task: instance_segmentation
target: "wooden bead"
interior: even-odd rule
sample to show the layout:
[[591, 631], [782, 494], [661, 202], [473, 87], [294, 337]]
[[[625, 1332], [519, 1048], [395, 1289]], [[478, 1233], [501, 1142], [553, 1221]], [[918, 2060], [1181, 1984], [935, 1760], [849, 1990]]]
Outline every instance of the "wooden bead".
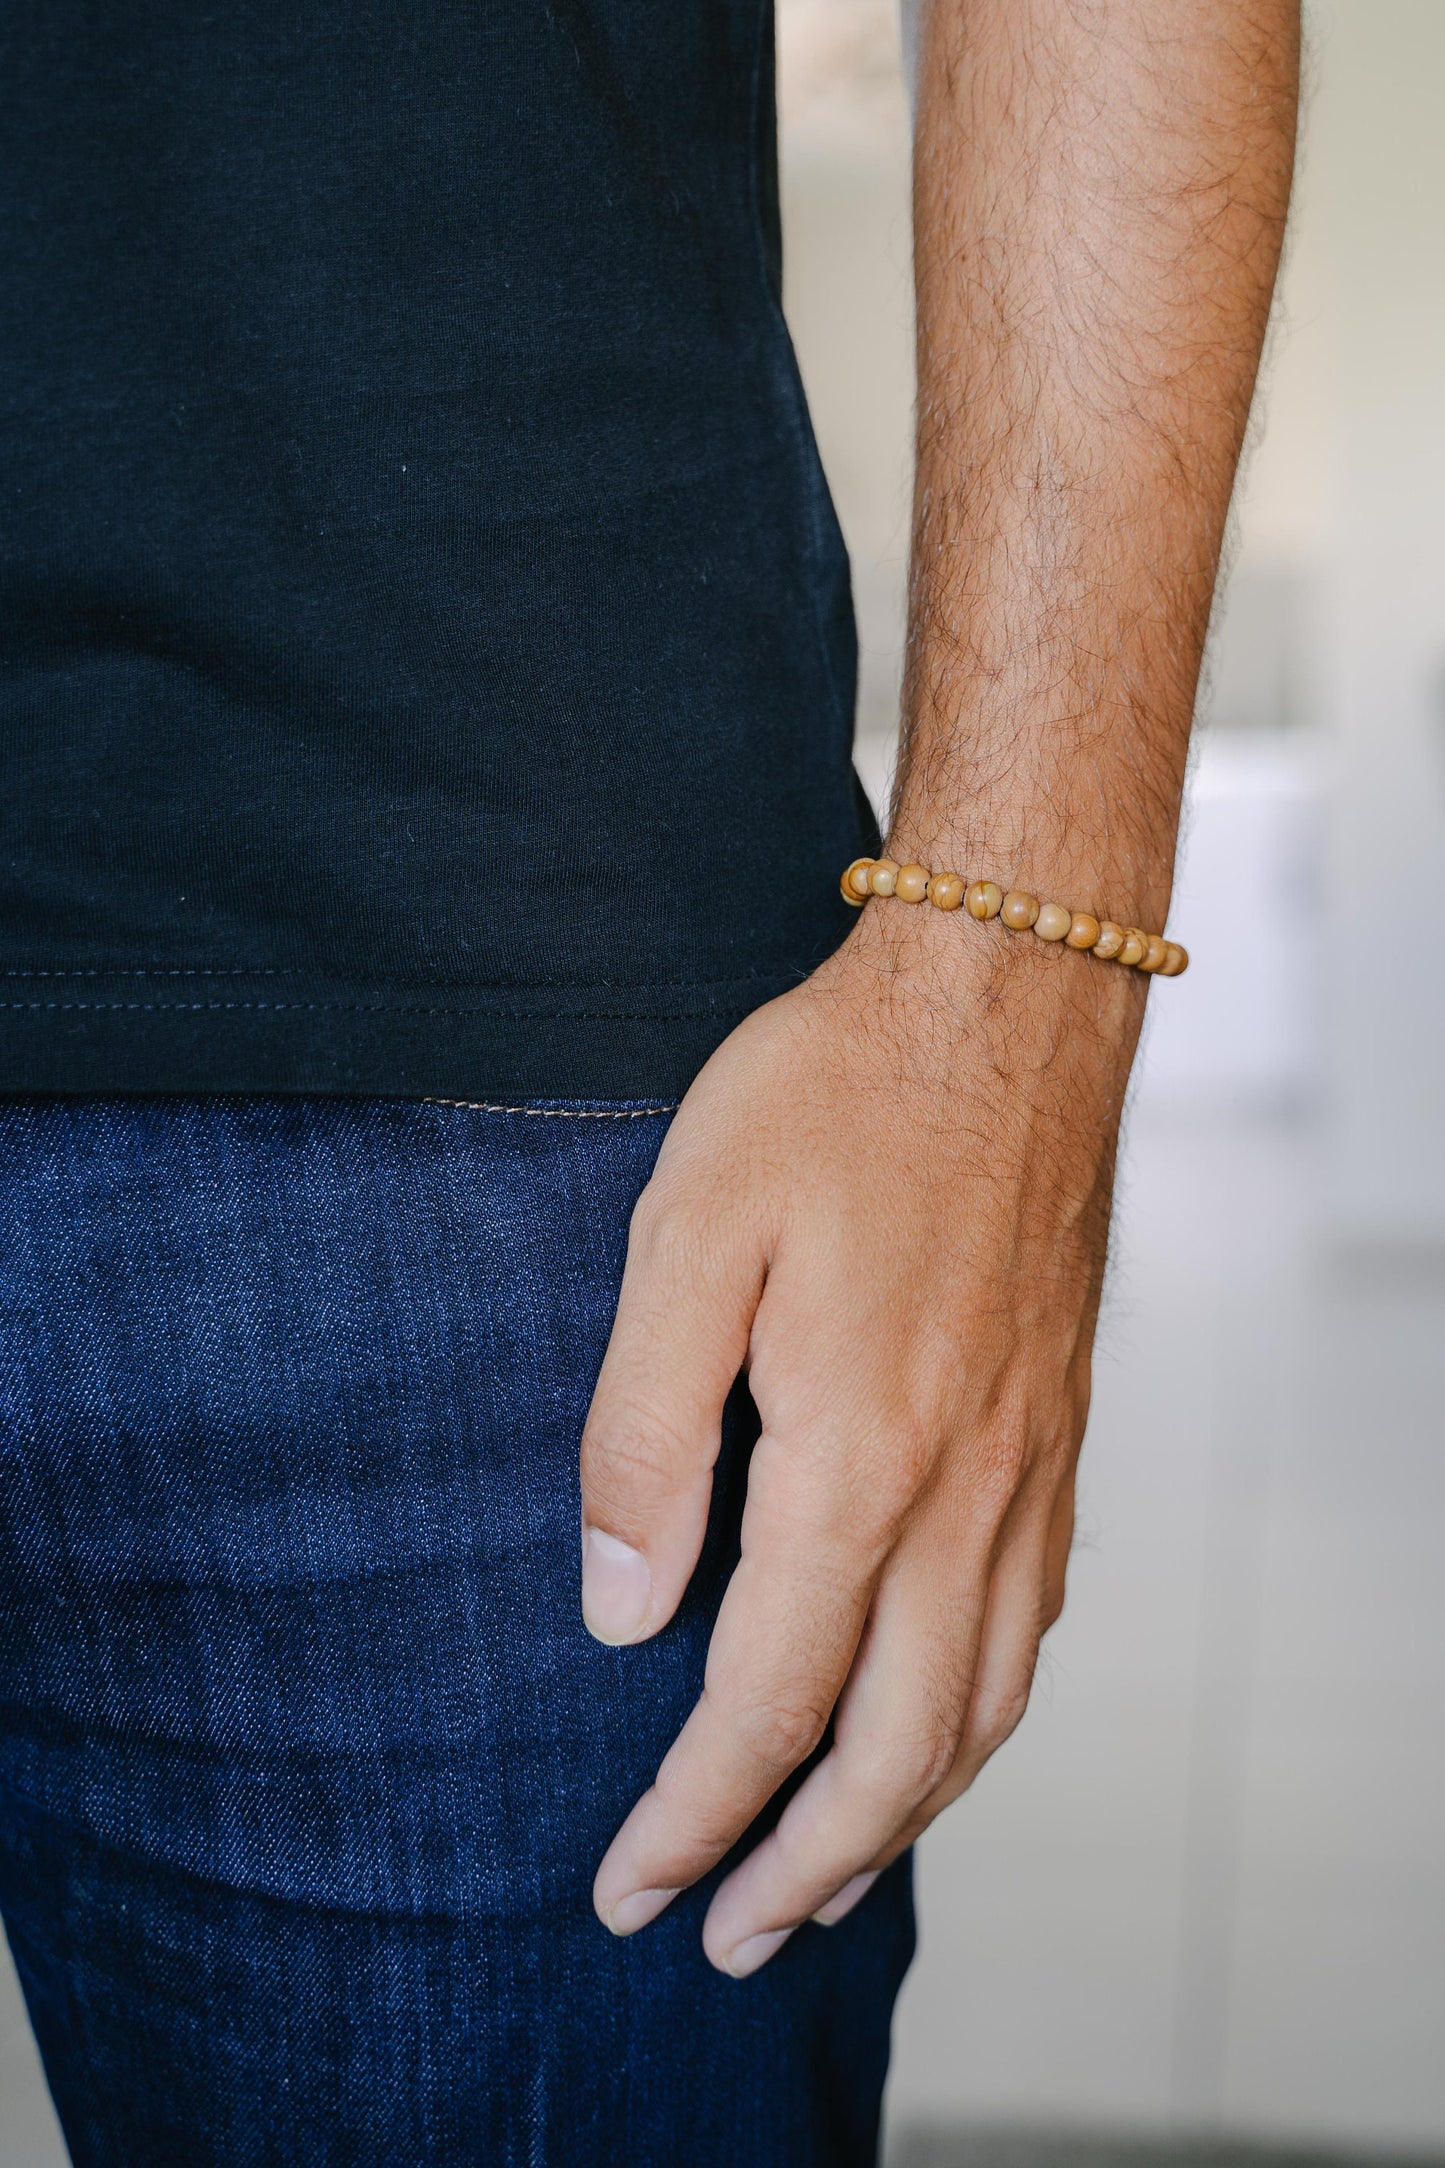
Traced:
[[950, 872], [932, 875], [927, 887], [928, 900], [941, 911], [952, 911], [960, 907], [964, 899], [965, 884], [961, 876]]
[[1069, 933], [1072, 921], [1072, 913], [1066, 907], [1055, 903], [1045, 903], [1039, 909], [1033, 930], [1038, 937], [1049, 942], [1063, 940]]
[[841, 879], [840, 888], [845, 901], [859, 908], [870, 893], [870, 872], [874, 861], [867, 858], [861, 858], [854, 861], [846, 870]]
[[1067, 946], [1074, 950], [1085, 951], [1093, 949], [1100, 938], [1101, 929], [1099, 921], [1090, 914], [1078, 912], [1072, 915], [1070, 926], [1064, 938]]
[[1125, 942], [1125, 929], [1115, 922], [1106, 919], [1100, 923], [1099, 933], [1094, 945], [1094, 954], [1103, 960], [1117, 959]]
[[1161, 935], [1149, 935], [1146, 939], [1145, 951], [1138, 967], [1141, 971], [1150, 974], [1158, 972], [1166, 961], [1168, 945]]
[[928, 869], [915, 863], [909, 863], [900, 868], [896, 877], [895, 894], [899, 900], [912, 904], [921, 903], [927, 895], [929, 876]]
[[1003, 893], [996, 883], [982, 879], [970, 885], [965, 895], [965, 905], [970, 914], [981, 921], [990, 919], [998, 914], [1003, 902]]
[[1014, 930], [1028, 930], [1034, 926], [1039, 916], [1040, 907], [1036, 898], [1026, 892], [1014, 890], [1006, 893], [1003, 898], [1000, 913], [1003, 922]]
[[870, 889], [873, 894], [886, 897], [894, 895], [899, 869], [898, 862], [886, 857], [873, 862], [870, 874]]
[[1189, 959], [1187, 950], [1175, 942], [1169, 940], [1166, 944], [1166, 961], [1160, 968], [1160, 975], [1167, 977], [1179, 976], [1188, 966]]
[[1127, 927], [1125, 931], [1125, 939], [1117, 958], [1120, 963], [1128, 967], [1137, 966], [1143, 958], [1148, 937], [1138, 927]]

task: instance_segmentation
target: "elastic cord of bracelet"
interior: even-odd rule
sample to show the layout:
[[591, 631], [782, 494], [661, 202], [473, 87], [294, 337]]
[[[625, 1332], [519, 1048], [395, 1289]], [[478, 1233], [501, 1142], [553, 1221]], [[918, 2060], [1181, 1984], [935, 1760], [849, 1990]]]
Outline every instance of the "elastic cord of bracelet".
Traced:
[[1054, 902], [1043, 902], [1024, 890], [1003, 888], [989, 878], [968, 882], [956, 872], [933, 873], [920, 864], [902, 864], [887, 858], [857, 858], [844, 872], [840, 885], [844, 900], [858, 908], [871, 897], [892, 898], [908, 904], [928, 903], [945, 913], [962, 908], [979, 921], [997, 918], [1013, 932], [1030, 932], [1040, 939], [1161, 977], [1178, 977], [1188, 968], [1188, 952], [1180, 943]]

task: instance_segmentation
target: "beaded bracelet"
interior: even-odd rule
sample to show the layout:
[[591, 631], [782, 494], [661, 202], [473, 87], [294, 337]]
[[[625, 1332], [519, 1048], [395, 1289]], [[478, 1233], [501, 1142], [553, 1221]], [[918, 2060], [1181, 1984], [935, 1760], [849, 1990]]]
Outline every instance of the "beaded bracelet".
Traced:
[[891, 897], [914, 904], [926, 901], [944, 912], [963, 907], [980, 922], [996, 917], [1014, 931], [1032, 931], [1039, 938], [1162, 977], [1177, 977], [1188, 967], [1188, 952], [1177, 942], [1052, 902], [1044, 903], [1021, 889], [1005, 891], [989, 879], [966, 884], [962, 876], [951, 872], [933, 874], [920, 864], [901, 865], [887, 858], [858, 858], [845, 870], [840, 885], [844, 900], [859, 909], [870, 896]]

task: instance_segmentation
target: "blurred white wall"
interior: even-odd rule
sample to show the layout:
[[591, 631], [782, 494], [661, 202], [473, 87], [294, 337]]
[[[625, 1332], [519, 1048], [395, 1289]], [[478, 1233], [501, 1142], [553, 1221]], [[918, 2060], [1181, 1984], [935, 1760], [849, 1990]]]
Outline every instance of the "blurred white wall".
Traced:
[[1321, 714], [1337, 760], [1330, 863], [1331, 1087], [1339, 1127], [1333, 1205], [1346, 1233], [1431, 1248], [1445, 1240], [1445, 406], [1445, 7], [1432, 0], [1336, 0], [1318, 20], [1318, 77], [1301, 209], [1302, 304], [1294, 344], [1318, 357], [1322, 419], [1318, 555], [1322, 576], [1317, 678]]
[[[1445, 0], [1332, 0], [1313, 9], [1304, 151], [1287, 267], [1210, 655], [1172, 924], [1196, 958], [1188, 979], [1155, 991], [1125, 1157], [1069, 1604], [1023, 1732], [920, 1848], [922, 1951], [900, 2011], [893, 2122], [1229, 2132], [1445, 2151], [1445, 1436], [1445, 265]], [[781, 0], [786, 299], [827, 467], [853, 555], [863, 650], [859, 768], [881, 796], [896, 718], [907, 541], [911, 366], [907, 114], [891, 0]]]

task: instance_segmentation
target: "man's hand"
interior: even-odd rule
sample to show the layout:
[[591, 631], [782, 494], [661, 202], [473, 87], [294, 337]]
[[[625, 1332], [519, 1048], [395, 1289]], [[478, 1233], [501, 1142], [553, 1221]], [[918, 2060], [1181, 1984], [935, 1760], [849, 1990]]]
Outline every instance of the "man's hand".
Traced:
[[619, 1312], [584, 1438], [583, 1474], [586, 1620], [602, 1639], [630, 1642], [664, 1625], [688, 1583], [702, 1540], [725, 1393], [745, 1366], [763, 1429], [751, 1463], [740, 1559], [714, 1632], [703, 1697], [602, 1864], [595, 1902], [609, 1925], [631, 1932], [717, 1862], [834, 1723], [832, 1742], [769, 1834], [717, 1892], [704, 1933], [714, 1963], [750, 1972], [810, 1915], [832, 1921], [973, 1777], [1024, 1712], [1041, 1634], [1060, 1610], [1106, 1236], [1113, 1142], [1145, 985], [1124, 971], [931, 909], [871, 903], [850, 942], [811, 982], [756, 1013], [725, 1043], [688, 1094], [635, 1216]]
[[[673, 1612], [699, 1552], [724, 1396], [745, 1365], [764, 1426], [750, 1472], [741, 1554], [714, 1632], [704, 1696], [601, 1865], [595, 1900], [614, 1930], [630, 1933], [717, 1861], [833, 1724], [832, 1742], [769, 1834], [717, 1892], [704, 1935], [713, 1960], [739, 1974], [755, 1969], [803, 1919], [833, 1920], [973, 1775], [1023, 1712], [1041, 1632], [1060, 1606], [1105, 1244], [1117, 1125], [1146, 986], [1126, 970], [923, 907], [876, 900], [828, 966], [735, 1031], [687, 1094], [635, 1216], [619, 1312], [583, 1442], [584, 1608], [594, 1633], [623, 1642], [657, 1631]], [[1298, 63], [1298, 0], [928, 0], [923, 17], [915, 173], [918, 442], [904, 732], [890, 853], [1163, 930], [1194, 693], [1226, 513], [1278, 260], [1291, 173]]]

